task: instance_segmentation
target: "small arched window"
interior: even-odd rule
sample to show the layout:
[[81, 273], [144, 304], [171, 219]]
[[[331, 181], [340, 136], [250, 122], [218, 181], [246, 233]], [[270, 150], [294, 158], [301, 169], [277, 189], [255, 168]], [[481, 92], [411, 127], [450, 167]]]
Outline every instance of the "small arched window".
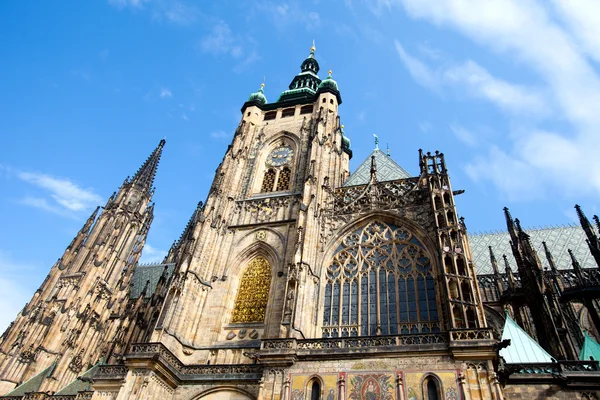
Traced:
[[274, 188], [276, 174], [274, 170], [273, 169], [269, 169], [265, 172], [264, 176], [263, 181], [261, 188], [261, 192], [272, 192]]
[[320, 395], [321, 393], [321, 386], [318, 380], [314, 379], [311, 386], [310, 387], [310, 400], [318, 400], [322, 397]]
[[432, 376], [428, 376], [423, 382], [423, 400], [442, 400], [441, 392], [438, 381]]
[[271, 280], [271, 267], [268, 261], [262, 256], [258, 256], [251, 261], [243, 275], [239, 287], [232, 314], [232, 323], [249, 323], [264, 322], [265, 314], [269, 295]]
[[290, 169], [286, 166], [280, 172], [278, 177], [277, 186], [277, 191], [289, 190], [290, 186], [290, 181], [291, 173]]

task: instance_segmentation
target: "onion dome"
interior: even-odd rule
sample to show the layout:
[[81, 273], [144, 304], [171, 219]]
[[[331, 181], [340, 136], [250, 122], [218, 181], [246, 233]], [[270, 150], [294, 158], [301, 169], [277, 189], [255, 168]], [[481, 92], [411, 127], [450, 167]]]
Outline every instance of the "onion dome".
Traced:
[[261, 105], [263, 105], [267, 103], [267, 99], [265, 95], [264, 94], [264, 83], [263, 83], [258, 91], [251, 94], [248, 99], [248, 102], [256, 102], [260, 104]]
[[344, 125], [340, 125], [340, 130], [342, 138], [342, 150], [347, 153], [350, 157], [351, 158], [352, 157], [351, 142], [349, 138], [344, 134]]
[[332, 77], [332, 71], [330, 70], [329, 69], [327, 78], [321, 81], [319, 85], [319, 89], [323, 89], [328, 88], [337, 91], [339, 91], [337, 83]]

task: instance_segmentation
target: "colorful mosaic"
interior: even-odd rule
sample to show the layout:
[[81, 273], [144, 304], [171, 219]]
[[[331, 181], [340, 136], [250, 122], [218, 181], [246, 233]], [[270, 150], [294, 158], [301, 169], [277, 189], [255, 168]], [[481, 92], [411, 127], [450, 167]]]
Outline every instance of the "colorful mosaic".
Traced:
[[364, 375], [349, 375], [348, 399], [353, 400], [393, 400], [395, 399], [393, 387], [393, 375], [389, 374], [366, 374]]

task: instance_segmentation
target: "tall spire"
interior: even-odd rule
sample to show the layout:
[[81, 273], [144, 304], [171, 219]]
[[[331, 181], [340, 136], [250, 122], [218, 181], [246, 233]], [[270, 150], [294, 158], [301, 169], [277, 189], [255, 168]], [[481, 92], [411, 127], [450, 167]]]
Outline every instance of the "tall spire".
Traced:
[[163, 148], [167, 140], [163, 139], [159, 143], [157, 147], [147, 159], [134, 176], [130, 181], [132, 184], [141, 188], [147, 193], [151, 191], [157, 168], [159, 163]]

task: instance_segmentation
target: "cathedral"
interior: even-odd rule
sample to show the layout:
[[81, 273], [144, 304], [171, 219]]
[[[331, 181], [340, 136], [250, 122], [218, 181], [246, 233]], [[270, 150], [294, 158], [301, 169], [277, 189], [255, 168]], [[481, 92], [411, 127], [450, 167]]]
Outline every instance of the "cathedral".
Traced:
[[204, 202], [200, 202], [161, 264], [138, 265], [153, 218], [153, 183], [166, 142], [162, 140], [133, 177], [127, 178], [112, 196], [92, 213], [30, 300], [0, 338], [0, 399], [210, 400], [405, 400], [600, 399], [600, 230], [598, 216], [590, 221], [577, 205], [581, 225], [527, 229], [505, 209], [507, 232], [469, 233], [455, 206], [455, 197], [463, 192], [452, 188], [445, 154], [418, 150], [419, 174], [413, 177], [376, 144], [371, 154], [352, 172], [348, 166], [353, 153], [338, 112], [343, 97], [331, 73], [321, 80], [314, 46], [290, 84], [275, 102], [268, 102], [262, 87], [243, 103], [241, 119]]

